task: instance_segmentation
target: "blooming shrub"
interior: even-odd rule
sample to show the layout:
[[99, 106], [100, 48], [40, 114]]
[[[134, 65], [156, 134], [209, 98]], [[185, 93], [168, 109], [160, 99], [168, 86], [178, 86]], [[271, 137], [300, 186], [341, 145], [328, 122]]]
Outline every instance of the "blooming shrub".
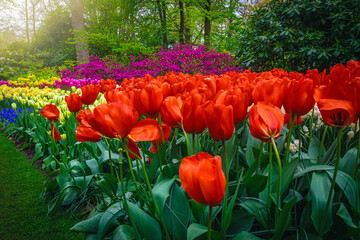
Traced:
[[[162, 76], [169, 72], [179, 72], [192, 74], [199, 73], [206, 75], [214, 74], [218, 75], [232, 71], [242, 71], [237, 65], [237, 63], [231, 55], [224, 53], [218, 53], [214, 50], [206, 51], [204, 46], [197, 47], [186, 45], [176, 45], [173, 49], [167, 50], [163, 49], [158, 53], [156, 53], [140, 61], [133, 61], [128, 66], [124, 67], [116, 62], [114, 63], [109, 59], [101, 60], [97, 57], [92, 57], [89, 63], [80, 65], [74, 68], [74, 70], [64, 70], [60, 72], [61, 79], [72, 78], [79, 79], [84, 78], [101, 79], [111, 78], [120, 81], [126, 78], [138, 78], [143, 77], [147, 74], [154, 76]], [[137, 59], [134, 55], [132, 59], [136, 60]]]

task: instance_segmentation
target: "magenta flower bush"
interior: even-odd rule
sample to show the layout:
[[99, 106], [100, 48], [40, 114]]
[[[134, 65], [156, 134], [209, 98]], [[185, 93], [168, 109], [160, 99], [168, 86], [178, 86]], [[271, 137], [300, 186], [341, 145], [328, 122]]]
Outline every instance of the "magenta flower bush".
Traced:
[[[152, 54], [151, 56], [140, 61], [132, 61], [129, 65], [124, 67], [116, 62], [114, 64], [110, 59], [102, 60], [96, 57], [92, 57], [89, 63], [76, 66], [73, 71], [69, 70], [64, 70], [60, 72], [61, 78], [78, 79], [106, 79], [108, 78], [120, 81], [124, 79], [137, 78], [143, 77], [147, 74], [154, 76], [160, 76], [164, 75], [168, 72], [179, 72], [191, 74], [200, 73], [204, 75], [216, 74], [217, 75], [232, 71], [242, 71], [238, 66], [236, 60], [231, 55], [224, 53], [218, 53], [214, 50], [206, 51], [204, 46], [177, 45], [172, 49], [169, 50], [161, 49], [159, 53]], [[133, 58], [136, 59], [135, 55]]]

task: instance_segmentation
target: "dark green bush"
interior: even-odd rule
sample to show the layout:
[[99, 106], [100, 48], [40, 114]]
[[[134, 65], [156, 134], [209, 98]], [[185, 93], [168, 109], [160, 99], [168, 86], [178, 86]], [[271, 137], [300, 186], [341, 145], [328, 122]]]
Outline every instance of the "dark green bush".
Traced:
[[280, 68], [292, 71], [305, 71], [308, 69], [316, 68], [322, 70], [338, 63], [345, 63], [350, 59], [360, 60], [360, 0], [273, 0], [265, 3], [252, 13], [247, 20], [244, 27], [239, 35], [238, 42], [237, 56], [243, 65], [258, 70], [268, 70], [274, 68]]

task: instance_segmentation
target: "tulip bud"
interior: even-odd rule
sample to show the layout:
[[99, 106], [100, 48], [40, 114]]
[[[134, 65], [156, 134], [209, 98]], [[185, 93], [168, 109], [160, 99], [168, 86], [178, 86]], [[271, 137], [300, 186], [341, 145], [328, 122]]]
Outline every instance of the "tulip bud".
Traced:
[[11, 106], [12, 109], [16, 110], [17, 108], [17, 107], [16, 103], [12, 103]]

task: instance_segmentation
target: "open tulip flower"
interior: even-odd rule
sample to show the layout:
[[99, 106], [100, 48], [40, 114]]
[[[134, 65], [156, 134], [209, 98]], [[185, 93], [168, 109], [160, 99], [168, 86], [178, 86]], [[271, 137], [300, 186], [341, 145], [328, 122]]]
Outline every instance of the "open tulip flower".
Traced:
[[201, 152], [197, 154], [189, 157], [184, 157], [180, 165], [179, 174], [181, 183], [183, 187], [190, 197], [195, 201], [201, 204], [211, 206], [216, 206], [220, 204], [224, 197], [226, 181], [225, 176], [222, 170], [221, 159], [219, 156], [213, 156], [205, 152]]
[[82, 93], [81, 98], [82, 103], [86, 105], [90, 105], [94, 103], [97, 98], [99, 94], [101, 89], [99, 86], [95, 86], [94, 84], [90, 84], [82, 87], [81, 88]]
[[284, 122], [284, 116], [281, 110], [273, 105], [262, 102], [259, 102], [255, 105], [253, 105], [249, 112], [250, 130], [252, 136], [259, 139], [264, 142], [268, 142], [271, 141], [271, 138], [277, 139], [280, 135], [281, 130]]
[[352, 102], [344, 100], [332, 99], [320, 99], [317, 104], [323, 119], [323, 120], [327, 125], [335, 127], [342, 127], [350, 125], [354, 120], [355, 118], [355, 111]]

